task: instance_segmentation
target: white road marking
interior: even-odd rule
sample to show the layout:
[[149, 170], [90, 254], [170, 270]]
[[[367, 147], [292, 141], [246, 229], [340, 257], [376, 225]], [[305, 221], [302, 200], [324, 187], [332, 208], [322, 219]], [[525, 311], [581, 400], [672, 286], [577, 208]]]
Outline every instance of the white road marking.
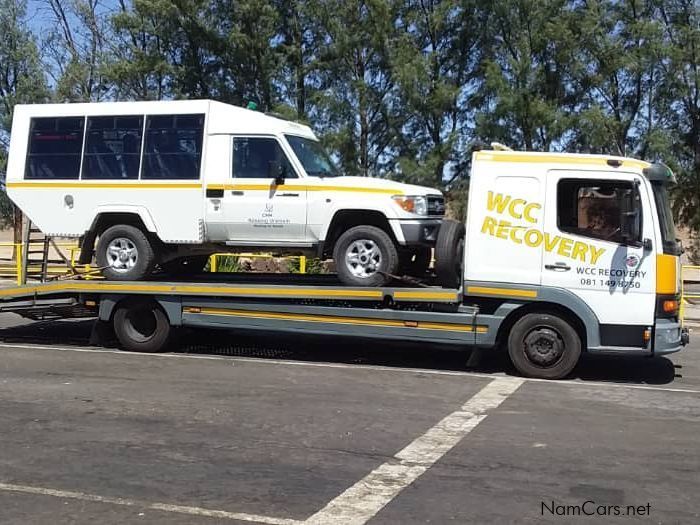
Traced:
[[327, 525], [331, 523], [346, 525], [362, 525], [372, 518], [404, 489], [412, 483], [455, 446], [481, 422], [486, 418], [489, 410], [493, 410], [519, 388], [524, 380], [512, 378], [499, 378], [493, 380], [466, 402], [461, 408], [447, 416], [396, 454], [390, 461], [384, 463], [330, 502], [325, 507], [305, 521], [304, 525]]
[[49, 496], [61, 498], [124, 506], [135, 507], [152, 510], [206, 517], [253, 522], [274, 525], [299, 525], [304, 522], [297, 520], [218, 510], [207, 509], [198, 507], [175, 505], [164, 503], [153, 503], [123, 498], [108, 497], [80, 492], [59, 490], [48, 488], [4, 483], [0, 483], [0, 490], [4, 491]]
[[[373, 365], [301, 361], [297, 360], [207, 355], [197, 355], [177, 353], [149, 353], [107, 349], [100, 347], [70, 347], [29, 344], [0, 343], [0, 348], [15, 349], [65, 351], [84, 353], [113, 354], [128, 357], [132, 356], [141, 357], [170, 358], [204, 360], [223, 360], [234, 363], [238, 362], [268, 365], [287, 365], [291, 366], [365, 370], [434, 375], [468, 377], [491, 379], [508, 376], [475, 372], [441, 370]], [[620, 388], [682, 393], [700, 394], [700, 390], [691, 389], [596, 381], [570, 380], [555, 380], [531, 378], [519, 378], [524, 381], [554, 385]]]

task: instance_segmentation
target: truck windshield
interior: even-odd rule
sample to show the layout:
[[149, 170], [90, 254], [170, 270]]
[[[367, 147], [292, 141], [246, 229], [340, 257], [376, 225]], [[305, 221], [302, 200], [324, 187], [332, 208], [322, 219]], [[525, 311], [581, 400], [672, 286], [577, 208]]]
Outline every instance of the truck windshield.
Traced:
[[678, 241], [676, 237], [675, 227], [668, 192], [667, 184], [656, 182], [652, 182], [652, 186], [659, 219], [662, 238], [663, 252], [667, 254], [680, 255], [681, 249]]
[[342, 175], [333, 164], [329, 156], [319, 142], [309, 139], [291, 135], [286, 135], [286, 138], [303, 167], [306, 172], [309, 176], [328, 177], [337, 177]]

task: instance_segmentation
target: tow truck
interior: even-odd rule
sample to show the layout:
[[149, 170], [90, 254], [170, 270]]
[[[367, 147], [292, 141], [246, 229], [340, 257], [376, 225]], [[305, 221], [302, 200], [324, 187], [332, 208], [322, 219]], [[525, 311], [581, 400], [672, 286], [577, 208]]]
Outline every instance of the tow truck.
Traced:
[[333, 276], [305, 277], [273, 276], [262, 282], [260, 277], [240, 275], [229, 278], [213, 274], [186, 279], [160, 278], [144, 281], [87, 280], [78, 273], [73, 279], [45, 280], [0, 288], [0, 310], [30, 317], [95, 317], [99, 331], [113, 330], [124, 350], [155, 353], [168, 349], [174, 330], [181, 327], [315, 334], [328, 336], [421, 341], [428, 352], [432, 345], [452, 345], [456, 350], [506, 348], [517, 371], [525, 376], [548, 379], [566, 378], [584, 352], [647, 356], [679, 352], [689, 339], [678, 318], [680, 246], [676, 238], [666, 190], [676, 179], [664, 164], [607, 156], [483, 150], [473, 154], [466, 222], [444, 220], [437, 237], [434, 274], [422, 282], [394, 280], [395, 285], [374, 288], [342, 286]]

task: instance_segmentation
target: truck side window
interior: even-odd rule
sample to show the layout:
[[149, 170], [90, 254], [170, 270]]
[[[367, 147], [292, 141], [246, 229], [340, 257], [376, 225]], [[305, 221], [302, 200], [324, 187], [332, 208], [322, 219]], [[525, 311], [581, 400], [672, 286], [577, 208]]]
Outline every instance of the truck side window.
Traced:
[[25, 167], [25, 179], [79, 179], [85, 117], [62, 117], [60, 118], [31, 118], [30, 126], [27, 161]]
[[137, 179], [139, 174], [139, 166], [141, 154], [141, 141], [143, 125], [143, 116], [109, 116], [107, 117], [88, 117], [82, 173], [82, 179]]
[[233, 142], [233, 170], [232, 177], [237, 178], [268, 178], [270, 174], [269, 165], [270, 161], [278, 161], [285, 169], [285, 178], [298, 178], [296, 174], [276, 139], [259, 137], [234, 137]]
[[146, 133], [144, 149], [142, 172], [141, 179], [199, 179], [200, 171], [204, 124], [204, 114], [189, 114], [187, 115], [152, 115], [146, 117]]
[[557, 214], [558, 226], [561, 231], [583, 236], [619, 243], [623, 243], [621, 231], [621, 204], [623, 199], [631, 197], [639, 209], [639, 194], [631, 182], [626, 181], [562, 179], [558, 184], [557, 193]]

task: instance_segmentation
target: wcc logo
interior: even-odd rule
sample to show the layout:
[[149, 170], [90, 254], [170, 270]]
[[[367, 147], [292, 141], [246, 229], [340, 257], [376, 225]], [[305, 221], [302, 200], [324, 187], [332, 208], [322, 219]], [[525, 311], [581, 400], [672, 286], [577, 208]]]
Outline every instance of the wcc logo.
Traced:
[[625, 258], [625, 265], [629, 268], [636, 268], [639, 264], [640, 260], [638, 256], [636, 255], [631, 255]]

